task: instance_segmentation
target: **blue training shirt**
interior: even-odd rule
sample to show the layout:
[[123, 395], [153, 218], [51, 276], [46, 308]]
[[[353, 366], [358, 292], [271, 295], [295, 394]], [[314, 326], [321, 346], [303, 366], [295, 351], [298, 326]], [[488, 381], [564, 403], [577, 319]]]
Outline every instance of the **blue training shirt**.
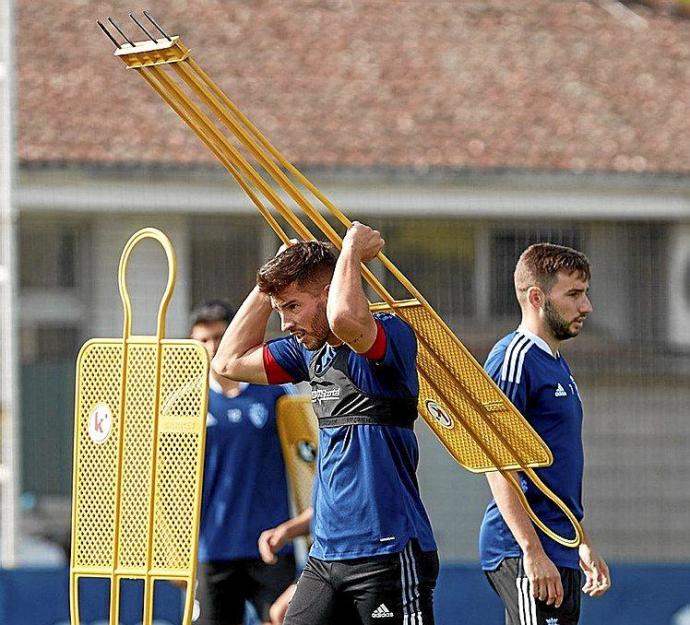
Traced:
[[[284, 387], [243, 384], [237, 397], [227, 397], [213, 380], [209, 395], [199, 550], [199, 560], [203, 562], [252, 558], [260, 558], [257, 543], [260, 533], [285, 521], [290, 517], [286, 472], [276, 426], [275, 409], [276, 400], [287, 392]], [[293, 551], [290, 543], [281, 553]]]
[[[519, 328], [495, 344], [487, 359], [485, 369], [551, 449], [554, 459], [552, 466], [535, 470], [544, 483], [564, 502], [579, 520], [583, 519], [582, 488], [584, 461], [582, 437], [583, 409], [578, 389], [565, 359], [558, 353], [555, 357], [544, 340], [528, 331]], [[483, 570], [495, 570], [505, 557], [522, 557], [522, 552], [499, 511], [493, 499], [485, 512], [480, 531], [480, 557]], [[562, 536], [573, 537], [574, 530], [564, 514], [523, 475], [519, 473], [519, 479], [528, 501], [536, 514], [547, 526]], [[577, 569], [579, 565], [578, 549], [561, 546], [535, 527], [547, 555], [556, 565]]]
[[[413, 430], [405, 427], [367, 424], [320, 428], [317, 472], [314, 488], [314, 518], [312, 526], [314, 539], [310, 556], [327, 561], [352, 559], [401, 552], [410, 539], [416, 539], [424, 552], [436, 549], [430, 522], [421, 500], [416, 475], [419, 457], [418, 444]], [[381, 352], [372, 357], [372, 349], [365, 356], [350, 350], [347, 356], [348, 377], [361, 392], [371, 396], [394, 398], [418, 398], [418, 383], [416, 369], [416, 338], [412, 329], [402, 320], [391, 314], [376, 315], [379, 332], [376, 342], [382, 346]], [[269, 357], [295, 382], [308, 380], [309, 363], [316, 353], [306, 349], [292, 336], [268, 342]], [[334, 356], [334, 349], [329, 346], [322, 353], [318, 367], [325, 368]]]

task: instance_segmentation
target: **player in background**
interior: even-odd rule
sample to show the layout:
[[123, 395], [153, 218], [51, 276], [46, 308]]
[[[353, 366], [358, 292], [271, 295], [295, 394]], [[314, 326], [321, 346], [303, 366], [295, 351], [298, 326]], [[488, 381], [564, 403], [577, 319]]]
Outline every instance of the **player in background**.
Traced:
[[[285, 619], [285, 625], [332, 625], [334, 614], [342, 606], [355, 608], [363, 625], [410, 625], [414, 623], [433, 625], [433, 593], [438, 573], [438, 558], [430, 523], [420, 497], [417, 480], [418, 444], [412, 427], [417, 415], [416, 337], [411, 327], [393, 314], [372, 315], [362, 286], [360, 265], [374, 258], [385, 244], [379, 232], [355, 222], [345, 235], [337, 261], [331, 245], [315, 241], [294, 243], [259, 269], [256, 288], [247, 297], [224, 336], [212, 367], [224, 377], [258, 383], [310, 381], [313, 406], [319, 421], [319, 445], [314, 492], [314, 543]], [[265, 343], [265, 329], [273, 308], [279, 313], [283, 328], [290, 336]]]
[[[299, 515], [282, 523], [276, 527], [265, 530], [259, 537], [258, 546], [262, 559], [265, 563], [271, 565], [277, 563], [278, 559], [277, 555], [284, 547], [288, 543], [299, 537], [309, 536], [310, 530], [310, 525], [313, 518], [313, 508], [309, 507]], [[271, 607], [269, 612], [271, 625], [282, 625], [290, 602], [296, 589], [296, 584], [291, 584], [276, 600]]]
[[[583, 254], [570, 248], [540, 242], [526, 249], [518, 260], [514, 276], [516, 294], [522, 313], [521, 325], [497, 343], [488, 356], [485, 369], [551, 449], [554, 457], [553, 465], [536, 471], [544, 483], [559, 496], [580, 521], [583, 517], [582, 488], [584, 457], [582, 435], [583, 410], [578, 388], [567, 364], [559, 350], [562, 341], [577, 337], [593, 307], [589, 299], [590, 263]], [[480, 555], [482, 568], [505, 605], [507, 625], [575, 625], [579, 619], [582, 570], [585, 577], [583, 592], [596, 598], [610, 588], [610, 575], [605, 561], [594, 548], [588, 534], [578, 549], [563, 547], [535, 528], [506, 479], [498, 472], [486, 474], [493, 496], [486, 511], [480, 530]], [[572, 535], [573, 530], [565, 515], [522, 474], [518, 474], [520, 484], [533, 510], [551, 529], [564, 536]]]
[[[275, 402], [287, 392], [284, 387], [238, 383], [218, 375], [212, 371], [210, 377], [201, 521], [199, 547], [198, 625], [243, 625], [246, 600], [252, 603], [263, 623], [270, 624], [269, 610], [272, 604], [294, 580], [295, 566], [292, 545], [286, 545], [276, 552], [276, 562], [270, 566], [262, 561], [257, 544], [258, 537], [265, 529], [274, 527], [290, 517], [286, 473], [276, 427]], [[223, 301], [215, 300], [204, 304], [193, 313], [190, 336], [204, 344], [212, 358], [215, 354], [221, 339], [233, 316], [233, 312]]]

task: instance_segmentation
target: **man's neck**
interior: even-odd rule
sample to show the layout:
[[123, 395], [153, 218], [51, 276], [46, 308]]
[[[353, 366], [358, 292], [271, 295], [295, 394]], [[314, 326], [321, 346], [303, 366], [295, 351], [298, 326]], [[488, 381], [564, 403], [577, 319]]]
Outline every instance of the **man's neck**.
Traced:
[[326, 340], [327, 344], [333, 347], [337, 347], [343, 344], [343, 341], [336, 336], [333, 332], [331, 332]]
[[557, 339], [537, 320], [528, 319], [523, 317], [520, 327], [528, 331], [542, 339], [549, 347], [553, 355], [556, 356], [559, 350], [561, 342]]

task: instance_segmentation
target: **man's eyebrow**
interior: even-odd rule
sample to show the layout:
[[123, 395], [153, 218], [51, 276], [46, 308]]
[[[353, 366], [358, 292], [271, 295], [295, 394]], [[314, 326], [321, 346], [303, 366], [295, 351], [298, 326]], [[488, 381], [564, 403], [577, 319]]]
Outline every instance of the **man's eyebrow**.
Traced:
[[284, 302], [279, 302], [275, 300], [273, 301], [272, 306], [275, 309], [281, 309], [279, 308], [285, 307], [297, 301], [293, 298]]

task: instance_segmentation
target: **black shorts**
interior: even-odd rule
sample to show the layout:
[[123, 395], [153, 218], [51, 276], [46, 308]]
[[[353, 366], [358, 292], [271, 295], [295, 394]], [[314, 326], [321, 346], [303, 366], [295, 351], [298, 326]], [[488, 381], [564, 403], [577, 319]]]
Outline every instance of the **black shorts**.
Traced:
[[284, 625], [333, 625], [337, 623], [348, 625], [434, 625], [433, 606], [433, 593], [438, 575], [439, 565], [437, 552], [421, 552], [415, 542], [410, 542], [401, 553], [349, 560], [325, 561], [310, 557], [298, 582], [296, 592], [289, 606]]
[[490, 584], [501, 598], [505, 607], [506, 625], [577, 625], [579, 619], [582, 578], [581, 570], [562, 567], [557, 567], [560, 574], [564, 592], [562, 605], [558, 608], [533, 597], [530, 583], [524, 572], [521, 558], [505, 558], [496, 570], [485, 572]]
[[241, 625], [244, 619], [245, 601], [252, 603], [263, 622], [269, 622], [269, 610], [272, 604], [295, 579], [295, 560], [292, 554], [279, 556], [277, 564], [272, 565], [266, 564], [259, 559], [244, 559], [199, 563], [199, 583], [196, 595], [200, 610], [199, 616], [194, 625]]

